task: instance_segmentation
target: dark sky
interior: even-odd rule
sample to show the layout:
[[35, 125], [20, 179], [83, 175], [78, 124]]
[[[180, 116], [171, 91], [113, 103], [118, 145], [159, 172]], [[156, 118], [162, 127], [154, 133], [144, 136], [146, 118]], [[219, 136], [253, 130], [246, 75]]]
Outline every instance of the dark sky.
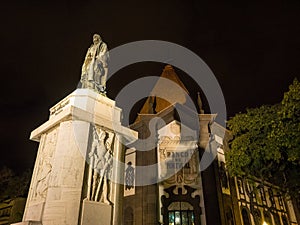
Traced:
[[[110, 49], [132, 41], [153, 39], [174, 42], [191, 50], [201, 57], [211, 68], [219, 82], [224, 94], [229, 117], [249, 107], [254, 107], [263, 104], [272, 104], [280, 101], [288, 86], [295, 77], [299, 77], [300, 67], [300, 2], [295, 0], [285, 1], [256, 2], [250, 1], [245, 2], [237, 1], [228, 2], [192, 0], [120, 1], [109, 0], [67, 1], [18, 1], [11, 0], [1, 4], [1, 74], [2, 80], [1, 95], [1, 155], [0, 166], [6, 165], [20, 171], [33, 166], [38, 144], [29, 140], [30, 132], [48, 119], [48, 109], [75, 89], [80, 78], [81, 66], [93, 33], [99, 32]], [[119, 72], [118, 79], [108, 81], [108, 96], [113, 99], [121, 88], [136, 77], [147, 75], [160, 75], [164, 65], [156, 64], [139, 64], [128, 67]], [[193, 85], [180, 76], [188, 88], [193, 89]]]

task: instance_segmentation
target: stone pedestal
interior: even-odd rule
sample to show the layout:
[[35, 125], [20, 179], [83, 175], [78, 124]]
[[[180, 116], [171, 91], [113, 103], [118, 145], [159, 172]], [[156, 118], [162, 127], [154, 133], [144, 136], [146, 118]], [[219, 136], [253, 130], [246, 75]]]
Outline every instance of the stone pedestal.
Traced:
[[[119, 220], [110, 218], [122, 218], [122, 194], [119, 182], [122, 182], [123, 168], [115, 163], [124, 160], [124, 150], [120, 139], [133, 139], [137, 138], [137, 133], [121, 125], [121, 109], [117, 108], [114, 101], [107, 98], [88, 89], [78, 89], [50, 109], [50, 119], [31, 133], [31, 139], [40, 142], [25, 210], [22, 225], [28, 224], [59, 225], [80, 225], [101, 224], [105, 225], [120, 224]], [[114, 162], [112, 173], [115, 181], [110, 183], [110, 201], [112, 205], [96, 202], [84, 201], [87, 197], [89, 170], [89, 157], [93, 140], [93, 131], [96, 127], [108, 132], [114, 136], [114, 143], [112, 147]], [[93, 221], [99, 221], [100, 214], [102, 223], [96, 223]]]
[[110, 205], [104, 204], [102, 203], [85, 200], [84, 200], [82, 209], [82, 213], [81, 224], [88, 225], [110, 225], [112, 220], [112, 206]]
[[37, 221], [25, 221], [27, 222], [22, 222], [16, 223], [13, 225], [42, 225], [42, 223]]

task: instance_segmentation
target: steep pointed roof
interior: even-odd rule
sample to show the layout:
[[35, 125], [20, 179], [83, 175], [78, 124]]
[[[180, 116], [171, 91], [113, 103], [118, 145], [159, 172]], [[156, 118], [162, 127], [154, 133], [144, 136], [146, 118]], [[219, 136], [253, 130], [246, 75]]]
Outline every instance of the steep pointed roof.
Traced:
[[[162, 72], [161, 77], [166, 78], [174, 82], [180, 86], [180, 87], [184, 89], [187, 94], [189, 94], [188, 90], [186, 88], [182, 82], [179, 78], [174, 69], [171, 65], [166, 65]], [[155, 87], [154, 88], [155, 90]]]
[[156, 84], [151, 92], [149, 97], [148, 97], [139, 113], [140, 114], [154, 114], [159, 112], [176, 103], [184, 104], [186, 101], [186, 96], [190, 94], [180, 79], [171, 65], [166, 65], [161, 75]]

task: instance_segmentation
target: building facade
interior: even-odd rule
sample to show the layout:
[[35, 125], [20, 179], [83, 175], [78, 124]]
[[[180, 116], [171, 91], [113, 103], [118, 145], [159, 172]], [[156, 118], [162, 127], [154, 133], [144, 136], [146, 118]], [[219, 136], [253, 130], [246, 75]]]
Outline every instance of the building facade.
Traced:
[[[201, 98], [198, 102], [199, 107], [198, 112], [188, 110], [182, 106], [190, 97], [188, 91], [178, 77], [174, 69], [168, 65], [164, 69], [159, 80], [150, 94], [133, 124], [129, 127], [139, 133], [139, 139], [148, 140], [138, 147], [127, 149], [125, 155], [126, 170], [125, 174], [123, 220], [125, 225], [151, 224], [178, 225], [245, 225], [260, 224], [277, 225], [298, 224], [292, 202], [284, 198], [280, 190], [270, 184], [261, 185], [256, 179], [231, 178], [226, 168], [225, 152], [229, 151], [228, 142], [232, 138], [228, 130], [215, 122], [216, 114], [205, 114], [201, 106]], [[170, 88], [163, 87], [163, 79], [168, 79], [176, 83], [183, 92]], [[168, 93], [168, 101], [159, 97], [163, 91]], [[156, 122], [155, 128], [151, 127], [151, 122], [156, 118], [160, 118], [162, 122]], [[152, 170], [143, 169], [152, 165]], [[148, 143], [156, 143], [151, 146], [147, 146]]]

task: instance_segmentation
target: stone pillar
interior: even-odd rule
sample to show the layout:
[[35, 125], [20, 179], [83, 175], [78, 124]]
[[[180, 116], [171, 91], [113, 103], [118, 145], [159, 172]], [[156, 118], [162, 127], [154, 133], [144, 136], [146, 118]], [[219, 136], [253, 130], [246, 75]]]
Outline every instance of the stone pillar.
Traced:
[[[121, 110], [115, 106], [115, 102], [91, 90], [85, 89], [78, 89], [50, 109], [50, 119], [31, 133], [31, 139], [40, 142], [25, 210], [23, 220], [19, 225], [31, 224], [56, 225], [104, 225], [121, 224], [122, 210], [123, 189], [119, 183], [110, 182], [111, 187], [110, 202], [103, 203], [100, 199], [93, 200], [88, 198], [88, 181], [90, 168], [88, 163], [90, 159], [93, 146], [99, 147], [100, 140], [96, 139], [96, 146], [93, 130], [98, 129], [105, 132], [105, 144], [103, 140], [102, 148], [112, 153], [115, 162], [123, 162], [124, 158], [124, 150], [120, 141], [121, 139], [125, 138], [133, 139], [137, 138], [137, 133], [125, 127], [121, 126]], [[119, 181], [123, 181], [123, 168], [121, 163], [118, 167], [113, 163], [113, 172]], [[98, 151], [95, 156], [99, 163], [103, 157]], [[95, 187], [99, 181], [101, 176], [95, 173]], [[102, 168], [97, 164], [93, 169], [98, 170]], [[115, 144], [110, 147], [107, 145], [109, 141]], [[99, 184], [99, 190], [104, 187]]]
[[113, 209], [113, 216], [114, 214], [113, 221], [112, 225], [118, 225], [122, 224], [123, 214], [123, 204], [124, 188], [123, 184], [124, 178], [124, 164], [118, 163], [119, 162], [124, 162], [125, 154], [125, 150], [123, 145], [122, 144], [122, 136], [118, 134], [116, 138], [115, 146], [115, 151], [116, 153], [115, 158], [117, 159], [117, 163], [116, 164], [113, 168], [114, 168], [115, 180], [118, 181], [113, 184], [114, 188], [114, 197], [113, 202], [115, 203]]

